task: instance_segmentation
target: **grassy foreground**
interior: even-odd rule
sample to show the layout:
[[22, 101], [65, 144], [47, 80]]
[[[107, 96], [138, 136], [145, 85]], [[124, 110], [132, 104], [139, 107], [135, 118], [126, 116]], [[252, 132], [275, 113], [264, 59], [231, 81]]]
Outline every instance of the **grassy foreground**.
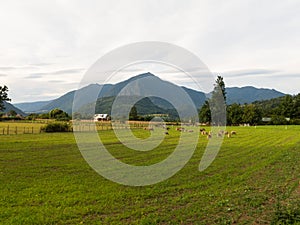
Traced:
[[[168, 180], [154, 185], [143, 187], [132, 187], [120, 185], [107, 180], [93, 171], [81, 156], [72, 133], [52, 133], [9, 135], [0, 136], [0, 224], [234, 224], [268, 224], [283, 221], [290, 223], [300, 222], [300, 127], [294, 126], [265, 127], [235, 127], [226, 129], [237, 131], [237, 135], [230, 138], [225, 138], [221, 149], [217, 157], [210, 167], [203, 172], [198, 172], [198, 166], [207, 142], [206, 138], [201, 136], [198, 147], [189, 163], [179, 172]], [[160, 148], [149, 156], [138, 155], [139, 163], [143, 162], [147, 165], [147, 159], [151, 158], [151, 162], [156, 162], [167, 157], [177, 143], [178, 133], [173, 128]], [[134, 163], [133, 155], [123, 151], [122, 146], [113, 136], [113, 132], [108, 130], [101, 133], [105, 143], [116, 156], [122, 158], [121, 154], [125, 154], [123, 161]], [[141, 137], [146, 136], [148, 131], [138, 130], [136, 135]]]

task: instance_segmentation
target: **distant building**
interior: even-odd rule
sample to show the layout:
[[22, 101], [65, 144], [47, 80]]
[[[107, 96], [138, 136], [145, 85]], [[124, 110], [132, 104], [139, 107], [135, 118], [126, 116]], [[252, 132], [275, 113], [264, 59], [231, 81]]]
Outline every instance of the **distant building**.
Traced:
[[110, 116], [107, 114], [95, 114], [94, 117], [94, 121], [105, 121], [110, 120]]
[[[263, 117], [262, 120], [264, 122], [268, 122], [272, 121], [272, 118], [268, 117]], [[291, 121], [289, 120], [291, 119], [286, 117], [285, 120], [287, 121]]]
[[146, 116], [160, 117], [167, 117], [170, 115], [166, 114], [149, 114]]
[[270, 122], [271, 120], [271, 118], [269, 117], [263, 117], [262, 120], [264, 122]]

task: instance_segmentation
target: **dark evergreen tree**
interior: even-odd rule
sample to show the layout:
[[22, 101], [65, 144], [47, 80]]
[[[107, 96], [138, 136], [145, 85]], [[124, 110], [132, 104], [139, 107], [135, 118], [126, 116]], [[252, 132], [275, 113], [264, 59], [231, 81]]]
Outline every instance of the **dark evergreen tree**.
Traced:
[[4, 105], [4, 101], [10, 101], [12, 100], [8, 98], [8, 87], [4, 85], [3, 88], [1, 85], [0, 88], [0, 111], [3, 111], [5, 109]]
[[129, 114], [129, 120], [137, 120], [138, 119], [138, 115], [137, 110], [135, 106], [134, 105], [131, 109], [131, 110]]
[[207, 99], [204, 104], [200, 110], [199, 115], [199, 122], [201, 123], [205, 123], [210, 124], [211, 122], [211, 113], [210, 109], [209, 102]]
[[210, 106], [211, 114], [211, 120], [213, 124], [211, 125], [220, 125], [222, 126], [226, 124], [226, 97], [225, 84], [223, 78], [224, 77], [218, 76], [216, 82], [214, 86], [214, 89], [212, 93], [212, 96], [209, 102]]

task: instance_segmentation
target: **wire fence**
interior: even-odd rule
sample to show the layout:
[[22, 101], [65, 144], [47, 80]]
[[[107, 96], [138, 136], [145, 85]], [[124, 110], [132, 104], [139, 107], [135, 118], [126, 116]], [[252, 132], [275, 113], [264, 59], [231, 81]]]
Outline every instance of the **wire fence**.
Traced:
[[40, 127], [34, 126], [18, 126], [8, 125], [6, 126], [0, 126], [0, 135], [4, 135], [21, 134], [34, 134], [41, 133], [41, 125]]
[[[118, 122], [114, 122], [113, 125], [111, 121], [102, 121], [98, 122], [90, 121], [81, 121], [79, 122], [73, 121], [71, 123], [74, 129], [76, 125], [76, 131], [83, 132], [102, 131], [116, 129], [143, 129], [147, 127], [155, 127], [161, 125], [151, 122], [140, 121], [136, 121]], [[44, 132], [42, 128], [50, 122], [39, 123], [19, 122], [9, 122], [11, 123], [4, 122], [0, 122], [0, 135], [6, 135], [29, 134], [36, 134]]]

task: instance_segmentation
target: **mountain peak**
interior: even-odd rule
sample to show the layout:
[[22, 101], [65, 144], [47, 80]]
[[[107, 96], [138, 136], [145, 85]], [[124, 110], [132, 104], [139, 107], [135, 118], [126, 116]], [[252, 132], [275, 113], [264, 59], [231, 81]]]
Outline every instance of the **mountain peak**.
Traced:
[[145, 72], [147, 73], [143, 73], [132, 77], [125, 81], [126, 82], [135, 80], [148, 77], [157, 77], [155, 75], [150, 72]]
[[143, 77], [152, 76], [156, 76], [150, 72], [145, 72], [147, 73], [142, 73], [142, 74], [135, 76], [138, 77]]

